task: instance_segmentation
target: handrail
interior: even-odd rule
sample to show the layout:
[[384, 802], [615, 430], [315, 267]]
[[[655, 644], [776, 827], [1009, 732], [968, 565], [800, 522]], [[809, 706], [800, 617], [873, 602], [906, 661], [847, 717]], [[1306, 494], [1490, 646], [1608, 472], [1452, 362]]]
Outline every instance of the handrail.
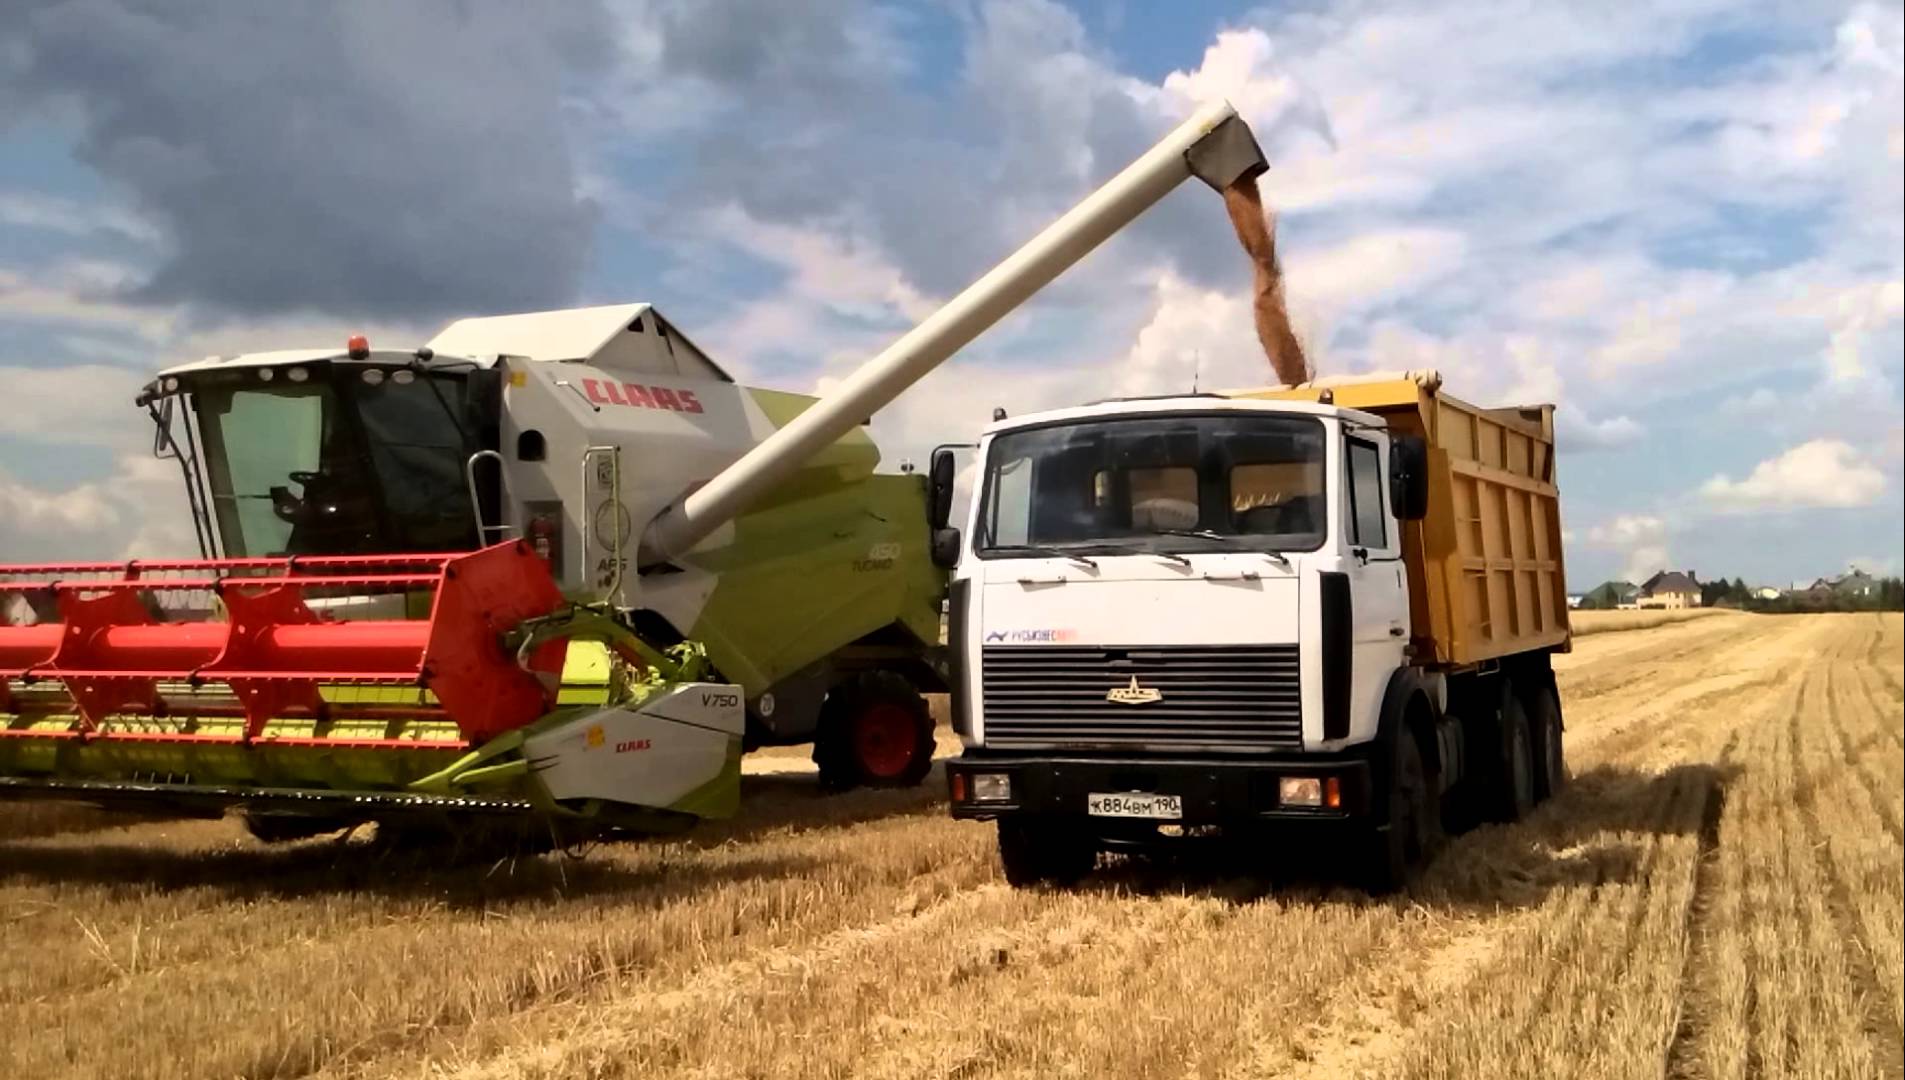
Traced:
[[505, 521], [492, 525], [485, 525], [483, 518], [482, 504], [476, 478], [476, 464], [481, 459], [494, 459], [497, 464], [498, 474], [499, 512], [505, 508], [501, 497], [505, 487], [505, 460], [497, 450], [484, 449], [471, 454], [465, 464], [465, 476], [475, 522], [479, 548], [491, 544], [489, 533], [494, 532], [498, 534], [498, 541], [511, 539], [512, 527]]

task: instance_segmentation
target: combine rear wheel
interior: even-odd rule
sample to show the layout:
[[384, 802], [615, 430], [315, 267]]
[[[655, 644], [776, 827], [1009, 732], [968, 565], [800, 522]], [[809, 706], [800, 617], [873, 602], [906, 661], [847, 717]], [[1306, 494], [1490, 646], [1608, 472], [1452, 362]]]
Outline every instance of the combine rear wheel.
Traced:
[[905, 678], [890, 672], [875, 671], [861, 674], [831, 689], [822, 707], [813, 752], [823, 788], [839, 792], [861, 786], [904, 787], [918, 785], [931, 768], [934, 746], [933, 722], [924, 699]]

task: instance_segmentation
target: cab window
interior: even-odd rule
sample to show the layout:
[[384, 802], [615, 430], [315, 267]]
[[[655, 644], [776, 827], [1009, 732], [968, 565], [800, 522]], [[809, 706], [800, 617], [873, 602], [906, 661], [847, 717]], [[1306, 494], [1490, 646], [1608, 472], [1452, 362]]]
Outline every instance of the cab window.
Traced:
[[1348, 478], [1346, 486], [1348, 501], [1346, 517], [1351, 546], [1385, 549], [1388, 545], [1383, 499], [1379, 448], [1373, 442], [1352, 438], [1345, 441]]

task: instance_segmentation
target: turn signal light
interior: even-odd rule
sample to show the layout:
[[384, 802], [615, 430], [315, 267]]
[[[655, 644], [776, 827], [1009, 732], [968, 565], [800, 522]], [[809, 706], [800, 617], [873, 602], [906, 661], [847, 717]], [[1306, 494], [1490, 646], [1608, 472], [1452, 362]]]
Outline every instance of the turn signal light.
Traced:
[[965, 775], [961, 773], [953, 773], [950, 779], [950, 791], [952, 802], [964, 802], [967, 798], [967, 784]]
[[1340, 782], [1337, 777], [1329, 777], [1324, 780], [1323, 801], [1324, 807], [1332, 809], [1340, 809], [1342, 805]]

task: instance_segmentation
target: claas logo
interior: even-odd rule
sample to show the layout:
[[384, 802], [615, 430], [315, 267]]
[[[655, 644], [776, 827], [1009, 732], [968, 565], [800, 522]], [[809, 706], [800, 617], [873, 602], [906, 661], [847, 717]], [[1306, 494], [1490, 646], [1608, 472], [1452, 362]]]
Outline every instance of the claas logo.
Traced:
[[693, 391], [664, 387], [584, 378], [580, 380], [587, 399], [597, 405], [616, 405], [675, 411], [699, 415], [705, 410]]

